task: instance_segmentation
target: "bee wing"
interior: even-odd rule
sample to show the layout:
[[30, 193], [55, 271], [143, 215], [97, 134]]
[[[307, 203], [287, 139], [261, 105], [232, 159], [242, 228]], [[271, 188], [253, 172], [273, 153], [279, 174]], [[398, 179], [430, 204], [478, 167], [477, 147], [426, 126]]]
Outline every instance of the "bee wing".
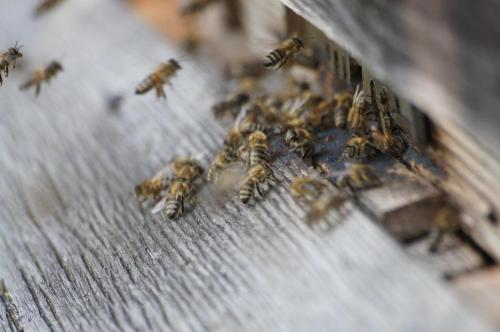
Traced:
[[165, 206], [166, 206], [167, 196], [164, 196], [162, 199], [157, 202], [151, 210], [151, 214], [154, 215], [164, 210]]

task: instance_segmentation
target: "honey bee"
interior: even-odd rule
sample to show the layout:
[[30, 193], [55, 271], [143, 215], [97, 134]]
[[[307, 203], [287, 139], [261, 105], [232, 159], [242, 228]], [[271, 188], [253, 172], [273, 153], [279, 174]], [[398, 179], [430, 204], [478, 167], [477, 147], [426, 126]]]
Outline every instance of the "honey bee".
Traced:
[[167, 190], [171, 182], [171, 180], [168, 176], [164, 175], [158, 175], [153, 177], [142, 182], [135, 187], [134, 192], [136, 198], [142, 203], [149, 199], [151, 199], [156, 202], [160, 199], [162, 193]]
[[165, 209], [166, 216], [170, 219], [176, 219], [184, 213], [184, 201], [192, 197], [192, 189], [191, 184], [189, 180], [184, 178], [176, 178], [172, 183], [169, 190], [168, 194], [166, 198]]
[[323, 192], [331, 187], [331, 183], [326, 179], [318, 175], [308, 175], [302, 176], [295, 177], [292, 181], [290, 185], [290, 190], [292, 197], [297, 200], [305, 203], [309, 203], [317, 199]]
[[250, 96], [246, 93], [237, 93], [230, 96], [226, 99], [216, 104], [212, 108], [215, 117], [219, 118], [229, 113], [235, 118], [239, 112], [241, 107], [250, 100]]
[[434, 232], [436, 233], [436, 237], [429, 247], [429, 252], [437, 252], [446, 234], [451, 234], [455, 232], [460, 229], [460, 221], [459, 212], [455, 209], [449, 206], [445, 206], [438, 210], [434, 218]]
[[308, 158], [313, 156], [314, 150], [314, 139], [311, 133], [307, 129], [303, 128], [292, 128], [287, 131], [285, 135], [285, 143], [291, 151], [295, 151], [299, 153], [300, 156], [304, 159]]
[[345, 174], [336, 179], [336, 184], [339, 188], [352, 190], [375, 186], [380, 184], [380, 180], [370, 165], [360, 163], [352, 164]]
[[250, 166], [254, 166], [260, 164], [264, 165], [268, 165], [269, 159], [269, 145], [268, 141], [267, 136], [264, 132], [260, 131], [255, 131], [250, 135], [248, 140], [249, 156], [248, 160]]
[[57, 61], [51, 61], [46, 67], [37, 69], [32, 73], [31, 78], [20, 86], [20, 89], [23, 90], [31, 88], [33, 86], [35, 86], [35, 95], [38, 96], [41, 90], [41, 86], [42, 82], [50, 82], [51, 79], [56, 76], [58, 72], [63, 71], [62, 65]]
[[239, 130], [235, 128], [231, 128], [226, 135], [223, 142], [223, 148], [224, 152], [230, 156], [236, 156], [239, 148], [242, 144], [244, 140], [244, 136], [243, 135]]
[[201, 12], [210, 5], [219, 1], [221, 0], [185, 0], [182, 4], [180, 8], [180, 13], [184, 16], [196, 14]]
[[263, 62], [263, 67], [275, 67], [279, 70], [286, 64], [290, 62], [304, 47], [303, 43], [300, 39], [296, 37], [292, 37], [285, 40], [280, 44], [280, 46], [268, 54], [265, 58]]
[[38, 16], [43, 14], [52, 9], [64, 1], [62, 0], [42, 0], [40, 4], [35, 8], [35, 16]]
[[9, 71], [9, 67], [11, 64], [13, 68], [15, 68], [17, 59], [21, 58], [23, 56], [20, 50], [23, 46], [18, 46], [18, 43], [16, 42], [15, 46], [10, 48], [6, 51], [0, 54], [0, 87], [3, 83], [3, 79], [1, 75], [2, 71], [5, 73], [5, 77], [8, 77]]
[[264, 131], [269, 130], [269, 125], [262, 122], [262, 118], [264, 113], [263, 109], [257, 104], [252, 104], [243, 110], [235, 121], [235, 125], [238, 131], [239, 131], [244, 135], [248, 135], [256, 131]]
[[337, 97], [337, 103], [335, 111], [334, 120], [336, 128], [345, 128], [347, 123], [347, 116], [349, 111], [352, 106], [353, 101], [353, 97], [351, 92], [344, 92]]
[[342, 159], [351, 160], [356, 160], [373, 157], [377, 152], [377, 151], [367, 136], [354, 136], [348, 140], [341, 156]]
[[217, 181], [219, 172], [229, 167], [235, 160], [234, 156], [231, 155], [227, 153], [228, 152], [224, 150], [217, 154], [217, 155], [207, 171], [207, 181], [211, 182], [215, 182]]
[[363, 132], [366, 130], [365, 115], [365, 106], [364, 91], [359, 89], [359, 85], [358, 85], [354, 94], [353, 99], [352, 105], [348, 112], [347, 121], [353, 131], [358, 132]]
[[175, 179], [181, 178], [186, 180], [190, 182], [194, 181], [202, 175], [204, 171], [203, 167], [198, 163], [195, 159], [187, 157], [188, 158], [181, 157], [174, 159], [171, 165], [172, 170]]
[[343, 206], [347, 199], [347, 198], [342, 192], [338, 191], [326, 191], [315, 200], [310, 203], [309, 207], [309, 211], [307, 212], [306, 219], [307, 223], [310, 224], [320, 220], [326, 216], [331, 209], [339, 210]]
[[242, 203], [247, 204], [249, 203], [251, 199], [255, 197], [255, 192], [258, 192], [259, 197], [263, 197], [260, 187], [260, 184], [277, 182], [278, 181], [271, 169], [266, 165], [261, 164], [257, 164], [250, 169], [248, 175], [244, 180], [240, 188], [239, 193], [239, 197]]
[[155, 71], [145, 78], [137, 87], [135, 93], [140, 95], [144, 94], [148, 92], [154, 88], [156, 90], [156, 94], [158, 98], [166, 98], [166, 96], [163, 87], [164, 84], [168, 84], [173, 77], [174, 77], [178, 70], [182, 69], [178, 61], [174, 59], [169, 59], [168, 62], [160, 64], [155, 70]]
[[316, 107], [312, 109], [309, 115], [309, 122], [312, 127], [316, 129], [326, 129], [334, 127], [335, 125], [336, 112], [334, 112], [337, 105], [337, 99], [333, 98], [332, 99], [323, 101], [319, 103]]

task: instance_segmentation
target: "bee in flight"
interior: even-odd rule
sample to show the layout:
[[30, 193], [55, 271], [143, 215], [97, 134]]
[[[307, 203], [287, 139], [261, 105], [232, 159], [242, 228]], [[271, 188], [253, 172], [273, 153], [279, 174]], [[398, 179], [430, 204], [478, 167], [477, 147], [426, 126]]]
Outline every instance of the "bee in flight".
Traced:
[[52, 9], [64, 1], [62, 0], [42, 0], [40, 4], [35, 8], [35, 16], [39, 16], [43, 14]]
[[164, 93], [163, 85], [168, 84], [173, 77], [174, 77], [178, 70], [182, 69], [178, 61], [174, 59], [169, 59], [168, 62], [160, 64], [155, 70], [155, 71], [146, 77], [143, 81], [139, 83], [134, 93], [141, 95], [146, 93], [153, 89], [157, 90], [156, 91], [157, 98], [166, 98], [165, 91]]
[[0, 87], [3, 83], [3, 79], [1, 75], [2, 71], [5, 73], [5, 77], [8, 77], [9, 71], [9, 66], [12, 65], [14, 69], [15, 68], [17, 59], [21, 58], [23, 56], [20, 50], [23, 46], [18, 46], [18, 43], [16, 42], [15, 46], [10, 48], [6, 51], [0, 54]]
[[265, 58], [263, 62], [263, 67], [274, 67], [277, 69], [281, 69], [285, 65], [291, 61], [304, 47], [302, 40], [296, 37], [292, 37], [283, 41], [280, 46], [268, 54]]
[[63, 70], [62, 65], [56, 61], [51, 61], [47, 66], [38, 69], [33, 72], [30, 79], [21, 85], [19, 89], [24, 90], [30, 88], [35, 85], [35, 95], [38, 96], [41, 90], [41, 85], [43, 81], [48, 82], [59, 72]]

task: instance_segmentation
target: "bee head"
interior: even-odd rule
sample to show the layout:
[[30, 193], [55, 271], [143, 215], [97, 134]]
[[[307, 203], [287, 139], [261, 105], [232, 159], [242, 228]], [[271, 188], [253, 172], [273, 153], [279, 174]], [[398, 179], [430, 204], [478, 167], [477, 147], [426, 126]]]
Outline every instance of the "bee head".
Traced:
[[62, 71], [63, 69], [62, 64], [60, 62], [56, 61], [52, 61], [49, 65], [49, 67], [55, 71]]
[[175, 69], [182, 69], [182, 68], [177, 60], [173, 59], [170, 59], [169, 62]]
[[9, 48], [9, 50], [8, 51], [11, 56], [17, 57], [21, 57], [23, 56], [20, 50], [23, 46], [24, 45], [18, 45], [18, 42], [17, 41], [14, 47]]

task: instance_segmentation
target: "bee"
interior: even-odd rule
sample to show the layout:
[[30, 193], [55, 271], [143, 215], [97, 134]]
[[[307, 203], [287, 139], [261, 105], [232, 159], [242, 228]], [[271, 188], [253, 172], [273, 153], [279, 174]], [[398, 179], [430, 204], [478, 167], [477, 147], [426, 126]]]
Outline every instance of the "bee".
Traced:
[[264, 111], [259, 105], [255, 104], [250, 104], [247, 108], [242, 110], [242, 111], [236, 120], [236, 128], [244, 135], [248, 135], [256, 131], [264, 131], [269, 128], [261, 121]]
[[370, 158], [376, 155], [377, 151], [375, 147], [371, 142], [369, 137], [365, 136], [354, 136], [348, 140], [341, 156], [342, 159], [350, 160], [354, 160], [366, 158]]
[[290, 62], [304, 47], [303, 43], [300, 39], [296, 37], [292, 37], [285, 40], [280, 44], [280, 46], [268, 54], [265, 58], [263, 62], [263, 67], [276, 67], [276, 69], [280, 69], [286, 64]]
[[344, 92], [337, 97], [337, 103], [334, 115], [334, 120], [336, 128], [345, 128], [347, 123], [347, 116], [349, 111], [352, 106], [353, 101], [353, 97], [351, 92]]
[[32, 73], [31, 78], [20, 86], [20, 90], [25, 90], [35, 86], [35, 95], [38, 96], [41, 90], [41, 86], [42, 82], [50, 82], [51, 79], [56, 76], [58, 72], [63, 71], [62, 65], [57, 61], [51, 61], [46, 67], [37, 69]]
[[224, 152], [230, 156], [236, 156], [238, 150], [242, 144], [244, 140], [244, 136], [243, 135], [239, 130], [235, 128], [231, 128], [226, 135], [223, 142], [223, 148]]
[[167, 190], [171, 182], [171, 178], [165, 175], [158, 175], [153, 177], [142, 182], [135, 187], [134, 192], [135, 197], [142, 203], [151, 198], [155, 202], [159, 200], [162, 193]]
[[434, 240], [429, 247], [429, 252], [437, 252], [446, 234], [452, 234], [460, 229], [460, 221], [459, 212], [455, 209], [449, 206], [445, 206], [438, 210], [434, 218], [434, 226], [433, 226], [436, 236]]
[[201, 12], [210, 5], [211, 5], [221, 0], [187, 0], [189, 1], [184, 1], [180, 8], [180, 13], [184, 16], [196, 14]]
[[40, 4], [35, 8], [35, 16], [39, 16], [43, 14], [52, 9], [63, 2], [63, 0], [42, 0]]
[[262, 199], [263, 196], [260, 187], [261, 184], [268, 183], [276, 182], [278, 181], [271, 169], [266, 165], [261, 164], [257, 164], [250, 169], [248, 175], [244, 180], [240, 188], [239, 193], [239, 197], [242, 203], [247, 204], [249, 203], [251, 199], [255, 197], [255, 192], [257, 192]]
[[17, 41], [13, 48], [11, 47], [6, 51], [0, 54], [0, 87], [3, 83], [3, 79], [1, 75], [2, 71], [4, 71], [5, 75], [5, 77], [8, 77], [9, 71], [9, 66], [12, 65], [14, 69], [15, 68], [17, 59], [21, 58], [23, 56], [20, 50], [23, 46], [18, 46], [18, 45]]
[[191, 184], [189, 180], [184, 178], [176, 178], [172, 183], [169, 190], [168, 194], [166, 198], [165, 209], [166, 216], [170, 219], [176, 219], [184, 213], [184, 201], [192, 197], [192, 189]]
[[204, 170], [202, 166], [195, 159], [187, 157], [188, 158], [180, 157], [175, 159], [174, 159], [171, 165], [171, 168], [175, 179], [181, 178], [186, 180], [190, 182], [193, 182], [203, 174]]
[[309, 210], [306, 216], [306, 220], [309, 225], [316, 221], [320, 220], [326, 216], [331, 209], [339, 210], [343, 206], [347, 199], [347, 198], [342, 192], [338, 191], [327, 191], [321, 195], [309, 205]]
[[235, 118], [239, 112], [242, 106], [250, 100], [250, 96], [246, 93], [237, 93], [230, 96], [226, 99], [214, 105], [212, 108], [215, 118], [219, 118], [229, 113]]
[[154, 88], [156, 90], [156, 94], [158, 98], [166, 98], [166, 96], [163, 87], [164, 84], [168, 84], [170, 80], [174, 77], [178, 70], [182, 69], [178, 61], [174, 59], [169, 59], [168, 62], [160, 64], [155, 70], [155, 71], [145, 78], [136, 88], [135, 93], [140, 95], [144, 94], [148, 92]]
[[331, 98], [333, 99], [321, 101], [317, 106], [318, 107], [313, 108], [310, 113], [308, 119], [310, 124], [313, 128], [320, 129], [325, 129], [332, 128], [335, 124], [336, 112], [334, 112], [338, 102], [336, 98]]
[[292, 197], [297, 200], [306, 203], [310, 203], [315, 200], [327, 190], [331, 187], [331, 183], [326, 179], [316, 174], [312, 175], [308, 175], [295, 177], [292, 181], [289, 188], [291, 193]]
[[233, 163], [234, 162], [236, 158], [232, 155], [228, 154], [227, 151], [223, 150], [218, 154], [217, 155], [207, 171], [207, 181], [212, 182], [216, 182], [218, 177], [219, 172], [229, 167], [231, 163]]
[[250, 166], [254, 166], [260, 164], [264, 165], [268, 165], [269, 159], [269, 145], [268, 141], [267, 136], [264, 132], [260, 131], [254, 131], [249, 137], [248, 141], [249, 155], [248, 160]]
[[352, 190], [365, 188], [378, 185], [381, 183], [380, 180], [370, 165], [360, 163], [352, 164], [345, 174], [336, 179], [336, 184], [339, 188]]
[[358, 132], [363, 132], [366, 130], [365, 115], [365, 106], [364, 91], [359, 89], [359, 85], [358, 85], [354, 94], [353, 99], [352, 105], [348, 112], [347, 121], [353, 131]]
[[314, 139], [311, 133], [307, 129], [298, 127], [300, 128], [296, 128], [288, 129], [285, 135], [285, 143], [291, 151], [295, 151], [299, 153], [300, 156], [304, 159], [308, 158], [313, 156], [314, 151]]

